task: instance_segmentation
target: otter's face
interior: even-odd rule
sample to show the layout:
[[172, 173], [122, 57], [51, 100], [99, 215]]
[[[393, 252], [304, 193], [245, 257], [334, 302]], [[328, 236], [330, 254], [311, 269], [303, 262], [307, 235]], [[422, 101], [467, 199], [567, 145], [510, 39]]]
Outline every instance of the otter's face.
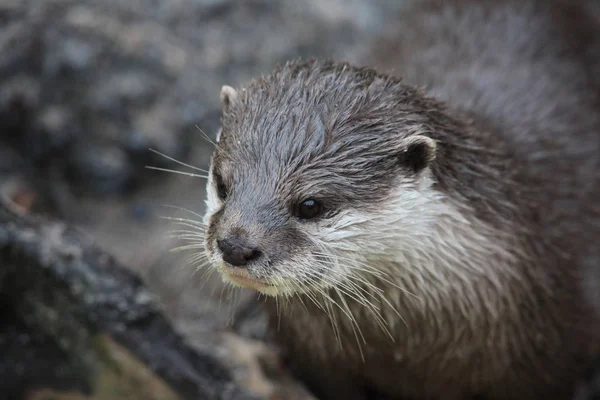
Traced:
[[[207, 255], [226, 281], [270, 295], [288, 294], [313, 291], [340, 284], [352, 285], [375, 271], [369, 270], [369, 260], [387, 252], [390, 246], [397, 246], [398, 235], [387, 235], [396, 228], [388, 224], [403, 224], [402, 216], [418, 213], [431, 188], [427, 168], [434, 157], [435, 143], [422, 133], [426, 132], [424, 120], [412, 110], [412, 105], [395, 97], [398, 87], [388, 87], [392, 84], [381, 77], [358, 75], [345, 69], [318, 69], [299, 74], [285, 69], [240, 91], [224, 86], [221, 95], [223, 110], [222, 126], [209, 171], [205, 244]], [[420, 226], [412, 221], [405, 229], [407, 236], [412, 232], [418, 237]]]

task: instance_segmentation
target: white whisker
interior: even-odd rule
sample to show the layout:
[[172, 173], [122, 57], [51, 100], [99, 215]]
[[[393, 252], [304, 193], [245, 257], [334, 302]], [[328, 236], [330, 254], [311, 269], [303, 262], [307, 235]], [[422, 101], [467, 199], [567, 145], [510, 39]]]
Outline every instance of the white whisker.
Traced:
[[192, 244], [190, 245], [186, 245], [173, 248], [169, 251], [174, 252], [179, 252], [194, 249], [199, 249], [203, 250], [205, 248], [203, 244]]
[[154, 149], [150, 148], [148, 150], [178, 164], [201, 172], [208, 173], [209, 171], [196, 167], [173, 158], [162, 153]]
[[172, 173], [177, 174], [184, 175], [192, 177], [196, 177], [204, 179], [209, 179], [209, 177], [205, 175], [202, 175], [191, 173], [180, 171], [165, 168], [150, 166], [145, 166], [145, 168], [146, 168], [159, 171]]
[[210, 138], [196, 123], [195, 127], [199, 130], [206, 140], [210, 143], [217, 149], [219, 149], [216, 143], [210, 139]]
[[[196, 216], [202, 220], [203, 220], [203, 216], [193, 211], [183, 207], [172, 205], [164, 204], [160, 206], [171, 208], [172, 208], [190, 213]], [[199, 223], [201, 223], [200, 221]]]

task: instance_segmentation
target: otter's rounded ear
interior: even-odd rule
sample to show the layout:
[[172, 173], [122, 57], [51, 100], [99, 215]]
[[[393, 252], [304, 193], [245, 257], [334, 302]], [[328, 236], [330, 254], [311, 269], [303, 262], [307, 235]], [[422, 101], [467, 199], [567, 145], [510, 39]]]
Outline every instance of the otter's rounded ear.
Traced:
[[432, 139], [428, 137], [420, 135], [416, 135], [408, 138], [404, 141], [401, 157], [401, 162], [404, 167], [415, 173], [417, 173], [428, 167], [435, 157], [436, 153], [436, 142]]
[[223, 85], [220, 94], [220, 100], [223, 107], [223, 108], [227, 108], [236, 101], [237, 97], [237, 91], [232, 87], [227, 85]]

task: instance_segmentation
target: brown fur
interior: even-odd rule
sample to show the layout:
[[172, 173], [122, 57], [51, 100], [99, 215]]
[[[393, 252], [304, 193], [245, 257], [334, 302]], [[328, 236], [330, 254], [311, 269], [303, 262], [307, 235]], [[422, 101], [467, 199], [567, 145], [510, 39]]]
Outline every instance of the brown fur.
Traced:
[[[429, 203], [444, 208], [435, 217], [431, 235], [414, 243], [415, 251], [403, 247], [402, 237], [375, 236], [382, 227], [369, 220], [362, 225], [368, 241], [353, 240], [369, 262], [421, 297], [411, 298], [383, 280], [372, 278], [406, 320], [403, 325], [384, 303], [379, 303], [392, 332], [393, 342], [375, 323], [363, 306], [330, 289], [330, 296], [341, 303], [347, 301], [366, 339], [360, 350], [347, 315], [332, 306], [342, 338], [342, 349], [327, 312], [311, 304], [311, 297], [297, 292], [283, 309], [269, 300], [274, 332], [287, 350], [293, 366], [323, 399], [362, 399], [374, 392], [395, 398], [436, 399], [463, 399], [478, 396], [491, 400], [569, 398], [593, 356], [599, 351], [600, 321], [597, 290], [600, 286], [600, 168], [600, 87], [597, 76], [600, 30], [578, 3], [523, 1], [485, 2], [467, 1], [424, 1], [405, 9], [385, 50], [394, 57], [372, 62], [393, 71], [404, 80], [341, 63], [293, 62], [238, 91], [226, 89], [222, 135], [210, 171], [220, 174], [231, 194], [208, 214], [207, 251], [218, 258], [214, 240], [230, 231], [241, 232], [248, 242], [269, 249], [263, 260], [248, 267], [248, 275], [274, 282], [279, 276], [292, 276], [300, 282], [304, 266], [300, 262], [311, 254], [311, 228], [288, 217], [284, 209], [318, 186], [323, 198], [343, 198], [335, 207], [346, 210], [352, 219], [359, 215], [392, 217], [399, 182], [409, 189], [428, 193], [428, 180], [443, 199]], [[423, 171], [409, 171], [403, 155], [411, 140], [426, 136], [436, 145], [423, 147]]]

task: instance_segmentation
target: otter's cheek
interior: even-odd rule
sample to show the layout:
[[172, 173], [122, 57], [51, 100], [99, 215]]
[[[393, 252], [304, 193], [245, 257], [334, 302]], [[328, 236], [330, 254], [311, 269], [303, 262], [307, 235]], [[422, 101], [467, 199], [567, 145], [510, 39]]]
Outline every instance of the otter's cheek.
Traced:
[[215, 267], [224, 265], [224, 261], [220, 258], [217, 251], [216, 250], [216, 244], [214, 240], [206, 240], [205, 245], [205, 252], [211, 264], [211, 266], [215, 266]]

